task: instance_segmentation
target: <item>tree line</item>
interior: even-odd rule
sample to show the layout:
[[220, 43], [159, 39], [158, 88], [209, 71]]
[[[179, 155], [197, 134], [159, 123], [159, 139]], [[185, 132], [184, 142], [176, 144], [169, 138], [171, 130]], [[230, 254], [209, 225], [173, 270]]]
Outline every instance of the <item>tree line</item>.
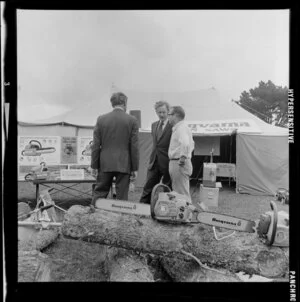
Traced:
[[266, 82], [260, 81], [258, 87], [242, 92], [239, 100], [232, 100], [246, 110], [255, 115], [266, 122], [273, 125], [283, 127], [288, 127], [288, 87], [277, 86], [270, 80]]

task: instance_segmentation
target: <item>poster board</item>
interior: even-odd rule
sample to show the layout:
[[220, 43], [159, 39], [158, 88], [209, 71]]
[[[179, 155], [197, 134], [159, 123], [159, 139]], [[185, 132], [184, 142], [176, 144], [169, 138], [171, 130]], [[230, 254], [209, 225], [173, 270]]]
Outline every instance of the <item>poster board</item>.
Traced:
[[55, 165], [60, 164], [61, 142], [61, 137], [57, 136], [18, 136], [18, 162], [19, 166], [27, 166], [34, 165], [32, 166], [38, 165], [42, 162], [46, 162], [47, 165]]
[[91, 160], [91, 147], [93, 139], [93, 137], [87, 136], [85, 137], [78, 137], [78, 153], [77, 164], [80, 165], [85, 165], [90, 166]]
[[81, 169], [89, 167], [91, 162], [91, 151], [92, 137], [88, 136], [81, 137], [73, 136], [18, 136], [18, 180], [23, 180], [26, 174], [30, 173], [31, 169], [39, 166], [43, 162], [45, 162], [50, 171], [59, 171], [62, 169]]
[[61, 137], [61, 153], [60, 151], [61, 156], [60, 163], [63, 164], [76, 164], [77, 162], [78, 146], [77, 141], [77, 137]]

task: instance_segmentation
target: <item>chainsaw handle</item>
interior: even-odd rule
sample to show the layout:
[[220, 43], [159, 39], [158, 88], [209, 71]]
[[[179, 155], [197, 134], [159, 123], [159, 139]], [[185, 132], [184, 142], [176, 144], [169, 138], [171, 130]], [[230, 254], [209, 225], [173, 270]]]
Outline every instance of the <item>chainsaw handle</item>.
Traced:
[[40, 149], [41, 147], [42, 149], [42, 146], [40, 142], [36, 140], [32, 140], [28, 143], [31, 144], [33, 142], [38, 144]]
[[277, 229], [278, 215], [277, 207], [274, 201], [270, 201], [270, 205], [273, 212], [273, 223], [271, 236], [270, 240], [267, 240], [267, 245], [271, 246], [274, 242], [276, 234]]
[[159, 192], [171, 192], [171, 189], [166, 185], [162, 183], [163, 177], [162, 177], [160, 182], [154, 186], [151, 193], [150, 206], [151, 217], [154, 219], [155, 219], [155, 213], [154, 211], [156, 203], [157, 203], [158, 197]]

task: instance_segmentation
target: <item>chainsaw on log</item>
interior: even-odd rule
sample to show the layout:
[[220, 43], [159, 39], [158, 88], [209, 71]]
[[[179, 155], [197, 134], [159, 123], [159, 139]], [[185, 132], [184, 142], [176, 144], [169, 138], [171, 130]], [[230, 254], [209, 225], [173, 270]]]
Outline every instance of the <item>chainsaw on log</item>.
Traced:
[[144, 204], [118, 200], [100, 199], [96, 200], [95, 207], [106, 210], [130, 214], [151, 216], [155, 220], [168, 223], [181, 224], [185, 224], [202, 223], [216, 227], [228, 229], [241, 232], [256, 233], [259, 237], [263, 239], [265, 244], [274, 246], [285, 247], [289, 246], [289, 218], [287, 213], [283, 211], [278, 212], [275, 202], [271, 201], [271, 210], [261, 215], [259, 221], [254, 221], [219, 213], [205, 211], [192, 205], [185, 196], [172, 191], [168, 186], [160, 182], [153, 188], [151, 196], [150, 213], [148, 204]]
[[161, 221], [166, 221], [176, 223], [202, 223], [221, 228], [230, 229], [236, 231], [252, 233], [257, 233], [259, 237], [263, 238], [266, 244], [271, 246], [271, 245], [284, 247], [289, 245], [289, 218], [287, 213], [283, 211], [278, 212], [274, 201], [270, 201], [271, 210], [261, 215], [259, 221], [254, 221], [228, 215], [205, 211], [201, 210], [188, 202], [185, 196], [171, 191], [169, 187], [159, 182], [152, 190], [150, 210], [152, 218]]

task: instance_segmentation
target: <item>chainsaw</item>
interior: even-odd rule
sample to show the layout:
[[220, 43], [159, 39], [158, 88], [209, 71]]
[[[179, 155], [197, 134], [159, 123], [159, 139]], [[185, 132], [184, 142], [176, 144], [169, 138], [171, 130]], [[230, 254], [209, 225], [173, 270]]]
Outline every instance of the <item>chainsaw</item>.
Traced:
[[151, 217], [156, 220], [162, 222], [178, 224], [187, 224], [202, 223], [215, 227], [228, 229], [241, 232], [256, 233], [259, 237], [263, 239], [264, 243], [270, 246], [274, 246], [285, 247], [289, 246], [289, 218], [287, 213], [283, 211], [278, 212], [275, 202], [271, 201], [271, 210], [261, 215], [259, 221], [254, 221], [228, 215], [205, 211], [191, 204], [184, 195], [179, 194], [173, 191], [166, 185], [159, 183], [152, 189], [151, 197], [150, 210], [149, 205], [120, 200], [112, 200], [100, 198], [95, 201], [95, 208], [121, 213], [132, 214]]
[[41, 162], [39, 166], [32, 167], [30, 172], [24, 176], [25, 180], [27, 181], [38, 180], [47, 179], [48, 175], [48, 169], [45, 162]]
[[289, 192], [288, 190], [283, 188], [279, 188], [276, 192], [275, 196], [277, 201], [279, 201], [283, 204], [288, 204], [289, 202]]
[[85, 148], [82, 152], [82, 155], [87, 156], [91, 156], [91, 149], [93, 141], [90, 141], [88, 146], [87, 144]]
[[49, 147], [43, 148], [40, 142], [36, 140], [31, 140], [28, 145], [25, 146], [24, 150], [22, 150], [21, 154], [24, 156], [40, 156], [41, 154], [48, 153], [52, 153], [56, 151], [57, 150], [53, 147]]
[[271, 210], [261, 215], [259, 221], [254, 221], [228, 215], [205, 211], [201, 210], [190, 203], [185, 196], [170, 190], [169, 187], [159, 182], [152, 190], [150, 209], [152, 218], [161, 221], [176, 223], [202, 223], [221, 228], [230, 229], [236, 231], [252, 233], [257, 233], [259, 237], [263, 239], [267, 245], [271, 245], [284, 247], [289, 245], [289, 218], [287, 213], [283, 211], [278, 212], [274, 201], [270, 201]]

